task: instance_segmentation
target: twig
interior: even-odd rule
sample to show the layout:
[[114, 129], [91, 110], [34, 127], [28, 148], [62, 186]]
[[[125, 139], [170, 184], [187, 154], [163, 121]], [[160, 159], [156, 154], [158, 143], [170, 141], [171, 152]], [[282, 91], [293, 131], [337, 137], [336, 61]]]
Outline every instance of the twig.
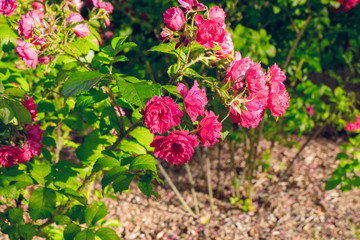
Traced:
[[215, 213], [215, 209], [214, 205], [213, 192], [211, 182], [211, 172], [210, 163], [210, 159], [208, 151], [208, 148], [205, 147], [203, 153], [204, 159], [205, 157], [206, 167], [206, 173], [207, 179], [208, 191], [210, 202], [211, 210], [214, 215]]
[[216, 189], [218, 193], [218, 196], [220, 196], [220, 192], [223, 192], [222, 191], [222, 190], [220, 191], [220, 187], [222, 185], [220, 185], [221, 169], [221, 158], [222, 148], [222, 144], [220, 141], [218, 144], [218, 160], [217, 169], [218, 173], [217, 180], [217, 185]]
[[159, 160], [157, 160], [157, 163], [159, 168], [161, 172], [164, 176], [165, 178], [168, 182], [170, 186], [175, 193], [181, 203], [186, 210], [186, 211], [192, 215], [196, 215], [194, 213], [185, 201], [178, 190], [169, 176], [166, 171], [161, 164]]
[[231, 167], [233, 171], [234, 175], [235, 187], [235, 193], [237, 198], [240, 199], [240, 190], [239, 181], [240, 183], [239, 177], [237, 173], [235, 161], [235, 155], [234, 153], [235, 149], [235, 144], [234, 140], [230, 140], [230, 149], [231, 157], [230, 156], [231, 163]]
[[191, 171], [188, 163], [185, 163], [185, 167], [188, 175], [190, 184], [191, 186], [192, 195], [193, 195], [195, 211], [196, 215], [199, 215], [199, 208], [198, 203], [197, 196], [195, 188], [195, 185], [193, 180]]
[[283, 66], [283, 69], [286, 69], [288, 65], [289, 64], [293, 53], [297, 46], [309, 23], [312, 17], [312, 14], [310, 13], [306, 20], [304, 25], [300, 32], [298, 33], [296, 38], [291, 48], [288, 53], [286, 60]]

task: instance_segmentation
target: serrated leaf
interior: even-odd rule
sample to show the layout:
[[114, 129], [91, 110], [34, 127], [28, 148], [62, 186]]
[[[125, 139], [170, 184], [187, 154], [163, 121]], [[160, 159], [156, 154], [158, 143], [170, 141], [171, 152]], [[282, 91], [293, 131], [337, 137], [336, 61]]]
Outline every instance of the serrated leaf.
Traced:
[[86, 223], [89, 227], [95, 225], [97, 221], [98, 221], [104, 217], [105, 217], [107, 213], [107, 209], [104, 203], [103, 202], [99, 202], [97, 203], [96, 203], [90, 207], [87, 207], [85, 211], [85, 221]]
[[52, 189], [41, 187], [39, 187], [39, 188], [33, 191], [29, 201], [29, 204], [28, 211], [30, 215], [32, 220], [43, 219], [50, 217], [52, 215], [56, 208], [56, 193]]
[[50, 164], [42, 165], [30, 164], [30, 173], [32, 178], [38, 183], [44, 186], [45, 186], [47, 181], [47, 177], [51, 172], [51, 166]]
[[100, 158], [96, 161], [96, 162], [93, 168], [93, 171], [103, 170], [107, 170], [107, 169], [115, 167], [120, 166], [120, 163], [118, 159], [109, 156], [105, 156]]
[[349, 158], [349, 157], [346, 153], [342, 152], [341, 152], [339, 153], [338, 153], [335, 159], [336, 160], [345, 160]]
[[102, 179], [102, 189], [103, 189], [107, 186], [112, 182], [116, 180], [116, 178], [122, 174], [127, 171], [127, 168], [126, 168], [122, 166], [116, 166], [118, 167], [114, 167], [105, 173]]
[[154, 138], [154, 136], [150, 131], [150, 130], [144, 127], [139, 127], [131, 131], [129, 135], [136, 139], [137, 141], [147, 149], [147, 151], [154, 151], [154, 147], [150, 147], [150, 145]]
[[127, 100], [128, 103], [144, 108], [146, 103], [145, 101], [151, 98], [157, 94], [158, 92], [158, 85], [154, 85], [150, 82], [148, 81], [144, 81], [132, 83], [126, 82], [123, 78], [119, 78], [118, 81], [119, 91], [123, 98]]
[[59, 193], [63, 194], [72, 199], [74, 199], [78, 201], [84, 205], [86, 205], [88, 201], [87, 202], [87, 198], [80, 193], [70, 188], [66, 188], [59, 190]]
[[101, 79], [104, 75], [104, 74], [97, 72], [76, 72], [69, 76], [67, 80], [64, 84], [63, 91], [64, 99], [65, 103], [67, 99], [71, 96], [87, 91]]
[[14, 114], [8, 100], [4, 98], [0, 98], [0, 119], [4, 124], [8, 124], [14, 117]]
[[154, 195], [153, 186], [151, 183], [152, 179], [152, 175], [151, 174], [147, 174], [143, 176], [139, 182], [138, 180], [138, 186], [142, 193], [148, 196]]
[[137, 44], [133, 42], [126, 42], [124, 43], [116, 48], [114, 54], [114, 56], [118, 54], [121, 51], [127, 48], [132, 48], [137, 46]]
[[136, 141], [134, 140], [123, 140], [122, 142], [121, 140], [120, 149], [123, 151], [129, 153], [133, 155], [137, 155], [146, 154], [147, 152], [145, 148]]
[[101, 229], [97, 230], [95, 234], [102, 240], [120, 240], [120, 237], [116, 234], [115, 230], [114, 230], [110, 228], [99, 228]]
[[64, 225], [69, 224], [71, 223], [71, 219], [68, 216], [64, 215], [58, 215], [54, 217], [54, 222], [58, 225]]
[[[1, 45], [4, 45], [9, 43], [10, 42], [16, 44], [16, 40], [18, 37], [17, 35], [11, 27], [7, 24], [0, 23], [0, 41]], [[1, 22], [3, 22], [2, 20]]]
[[176, 43], [162, 43], [162, 44], [155, 46], [153, 46], [150, 50], [149, 48], [148, 52], [155, 52], [153, 51], [157, 52], [168, 53], [177, 55], [177, 52], [176, 54], [175, 49]]
[[102, 136], [97, 130], [88, 134], [85, 138], [85, 140], [83, 144], [79, 146], [76, 150], [76, 154], [80, 161], [84, 162], [88, 162], [95, 161], [103, 154], [101, 152], [105, 149], [105, 145], [109, 144], [108, 138], [106, 136]]
[[142, 155], [137, 157], [131, 161], [130, 165], [130, 169], [133, 170], [138, 171], [145, 170], [149, 170], [155, 173], [157, 173], [157, 169], [156, 167], [157, 163], [155, 159], [152, 155], [146, 154], [147, 155]]
[[8, 218], [10, 222], [15, 224], [19, 224], [23, 223], [23, 209], [19, 208], [10, 208], [9, 212], [8, 213]]
[[13, 101], [9, 101], [8, 103], [12, 110], [15, 116], [19, 123], [30, 124], [32, 123], [32, 118], [30, 113], [25, 106], [20, 103], [21, 102]]
[[129, 36], [119, 36], [121, 37], [116, 37], [112, 39], [111, 44], [112, 48], [115, 50], [122, 45], [127, 38]]
[[75, 236], [74, 240], [95, 240], [95, 233], [89, 229], [86, 229], [80, 232]]
[[121, 193], [125, 190], [128, 190], [130, 185], [130, 184], [135, 176], [134, 174], [129, 174], [131, 173], [123, 175], [118, 176], [116, 180], [114, 181], [112, 185], [114, 189], [114, 193], [118, 193], [117, 192]]
[[81, 231], [81, 227], [78, 225], [71, 223], [64, 229], [64, 234], [63, 232], [64, 238], [66, 240], [73, 240], [77, 234]]
[[6, 94], [4, 95], [14, 96], [21, 97], [25, 97], [23, 96], [27, 93], [25, 91], [19, 88], [9, 88], [5, 89], [4, 93]]

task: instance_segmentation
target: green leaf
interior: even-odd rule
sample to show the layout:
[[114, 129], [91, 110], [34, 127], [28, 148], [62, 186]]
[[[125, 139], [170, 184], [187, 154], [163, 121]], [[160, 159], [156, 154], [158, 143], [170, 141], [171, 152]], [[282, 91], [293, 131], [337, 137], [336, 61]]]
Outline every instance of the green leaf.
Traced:
[[338, 176], [333, 176], [333, 177], [329, 179], [326, 181], [325, 190], [331, 190], [335, 188], [337, 188], [335, 187], [341, 183], [341, 178]]
[[4, 91], [5, 95], [12, 96], [21, 97], [25, 97], [23, 96], [27, 93], [25, 91], [19, 88], [8, 88]]
[[109, 156], [106, 156], [99, 158], [96, 162], [93, 168], [93, 171], [103, 170], [107, 170], [114, 167], [120, 166], [120, 163], [118, 159]]
[[26, 225], [22, 225], [22, 226], [18, 228], [19, 232], [19, 233], [24, 239], [29, 240], [33, 239], [34, 235], [35, 237], [36, 232], [35, 227], [32, 226], [31, 223], [27, 223]]
[[59, 193], [63, 194], [72, 199], [74, 199], [78, 201], [84, 205], [86, 205], [88, 201], [87, 202], [87, 198], [82, 194], [70, 188], [66, 188], [59, 190]]
[[64, 238], [66, 240], [73, 240], [77, 234], [81, 231], [81, 227], [78, 225], [71, 223], [64, 229], [64, 234], [63, 232]]
[[114, 230], [110, 228], [99, 228], [101, 229], [97, 230], [95, 234], [102, 240], [120, 240], [120, 237], [116, 234], [115, 230]]
[[[3, 20], [5, 18], [1, 17], [2, 19], [0, 21], [0, 41], [1, 45], [4, 45], [9, 43], [10, 42], [16, 44], [16, 40], [18, 37], [16, 33], [15, 34], [14, 30], [6, 23], [4, 25]], [[6, 19], [5, 21], [6, 22]]]
[[120, 175], [113, 183], [114, 193], [118, 193], [117, 192], [121, 193], [125, 190], [128, 190], [130, 185], [130, 184], [135, 176], [136, 175], [132, 174], [128, 173], [130, 174]]
[[121, 175], [128, 170], [126, 168], [122, 166], [118, 166], [111, 169], [105, 173], [102, 179], [102, 189], [103, 189], [116, 179], [117, 177]]
[[156, 167], [157, 163], [155, 159], [152, 155], [146, 154], [147, 155], [143, 155], [139, 156], [132, 160], [132, 161], [130, 164], [130, 169], [133, 170], [138, 171], [145, 170], [149, 170], [155, 173], [157, 173], [157, 169]]
[[32, 178], [38, 183], [44, 186], [45, 186], [47, 181], [48, 181], [47, 177], [51, 172], [51, 164], [41, 165], [31, 164], [30, 162], [30, 173]]
[[86, 229], [80, 232], [75, 236], [74, 240], [95, 240], [95, 236], [94, 232], [89, 229]]
[[63, 225], [70, 224], [71, 222], [71, 221], [70, 217], [69, 217], [65, 215], [58, 215], [54, 217], [54, 222], [58, 225]]
[[9, 101], [9, 105], [12, 109], [13, 112], [19, 123], [30, 124], [32, 123], [32, 118], [30, 113], [25, 106], [20, 103], [21, 102], [13, 101]]
[[23, 209], [19, 208], [10, 208], [9, 212], [8, 213], [8, 218], [11, 223], [17, 224], [21, 224], [23, 221]]
[[132, 83], [126, 82], [123, 78], [119, 78], [118, 81], [119, 91], [123, 98], [127, 100], [128, 102], [129, 103], [144, 108], [146, 103], [145, 100], [147, 100], [151, 98], [157, 94], [159, 89], [158, 85], [154, 85], [149, 81], [143, 81]]
[[354, 149], [352, 145], [347, 143], [346, 143], [342, 145], [341, 144], [340, 148], [345, 151], [350, 153], [353, 152]]
[[168, 53], [177, 55], [176, 50], [175, 52], [175, 47], [176, 43], [162, 43], [162, 44], [155, 46], [153, 46], [150, 50], [149, 48], [148, 52], [155, 52], [153, 51], [157, 52]]
[[136, 141], [134, 140], [123, 140], [122, 142], [121, 140], [120, 149], [123, 151], [129, 153], [133, 155], [137, 155], [146, 154], [147, 152], [145, 148]]
[[14, 114], [8, 100], [4, 98], [0, 98], [0, 119], [4, 124], [8, 124], [14, 117]]
[[80, 161], [87, 162], [95, 161], [102, 155], [101, 151], [105, 150], [105, 145], [109, 145], [110, 144], [106, 136], [102, 136], [99, 132], [100, 131], [96, 130], [88, 134], [85, 138], [85, 140], [83, 144], [79, 146], [76, 150], [76, 154]]
[[116, 48], [114, 54], [114, 56], [118, 54], [121, 51], [127, 48], [132, 48], [137, 46], [137, 44], [133, 42], [126, 42]]
[[55, 210], [56, 208], [56, 193], [52, 189], [41, 187], [39, 187], [39, 188], [33, 191], [29, 201], [29, 205], [28, 210], [32, 220], [43, 219], [50, 217]]
[[71, 96], [87, 91], [101, 79], [104, 75], [104, 74], [97, 72], [76, 72], [71, 75], [70, 75], [65, 83], [63, 88], [64, 100], [65, 101]]
[[335, 159], [336, 160], [345, 160], [349, 158], [349, 157], [346, 153], [342, 152], [341, 152], [339, 153], [338, 153]]
[[103, 202], [99, 202], [97, 203], [96, 203], [90, 207], [87, 207], [85, 211], [85, 221], [88, 227], [95, 225], [97, 221], [98, 221], [103, 218], [107, 215], [107, 209], [104, 203]]
[[150, 147], [150, 145], [154, 138], [154, 136], [150, 131], [150, 130], [144, 127], [138, 127], [128, 134], [137, 140], [137, 141], [147, 149], [147, 151], [154, 151], [154, 148]]
[[150, 196], [154, 194], [153, 187], [152, 183], [151, 185], [152, 178], [153, 178], [151, 174], [147, 174], [143, 176], [139, 182], [138, 180], [138, 186], [142, 193], [148, 196]]
[[127, 38], [129, 36], [119, 36], [121, 37], [116, 37], [112, 39], [111, 44], [112, 48], [115, 50], [122, 45]]

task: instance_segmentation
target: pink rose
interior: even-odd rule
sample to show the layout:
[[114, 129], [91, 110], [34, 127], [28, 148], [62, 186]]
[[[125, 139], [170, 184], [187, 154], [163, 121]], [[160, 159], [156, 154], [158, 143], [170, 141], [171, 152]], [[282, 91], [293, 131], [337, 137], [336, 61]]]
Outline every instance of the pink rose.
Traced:
[[16, 1], [17, 0], [0, 0], [0, 14], [4, 14], [6, 16], [11, 16], [14, 12], [17, 6]]
[[209, 19], [211, 19], [217, 22], [221, 25], [225, 27], [225, 21], [226, 15], [223, 9], [217, 6], [215, 6], [211, 8], [209, 12]]
[[245, 76], [247, 70], [254, 64], [255, 64], [250, 58], [246, 57], [241, 59], [241, 55], [240, 57], [239, 54], [237, 59], [231, 62], [229, 68], [227, 69], [227, 73], [226, 82], [229, 81], [231, 82], [235, 81], [235, 90], [236, 90], [245, 86], [245, 83], [242, 81]]
[[358, 123], [360, 127], [360, 117], [359, 115], [356, 119], [357, 125]]
[[106, 31], [105, 33], [105, 37], [108, 39], [110, 39], [114, 37], [114, 33], [111, 31]]
[[19, 23], [19, 27], [18, 29], [19, 35], [25, 39], [28, 39], [32, 37], [33, 35], [33, 28], [38, 27], [42, 27], [42, 20], [44, 17], [44, 11], [34, 10], [29, 12], [25, 15], [21, 15]]
[[275, 64], [271, 66], [269, 71], [266, 75], [266, 78], [268, 82], [284, 82], [286, 80], [286, 76], [283, 71], [279, 68], [277, 64], [275, 62]]
[[142, 113], [144, 116], [144, 121], [145, 125], [149, 128], [151, 133], [157, 133], [162, 134], [168, 131], [172, 126], [176, 126], [180, 124], [180, 118], [183, 114], [179, 106], [173, 100], [168, 97], [161, 98], [158, 96], [154, 96], [146, 105], [145, 109]]
[[306, 108], [306, 110], [311, 118], [312, 117], [315, 115], [315, 110], [313, 105], [308, 105], [310, 106]]
[[285, 75], [277, 65], [276, 63], [272, 66], [271, 66], [269, 71], [266, 75], [267, 82], [269, 86], [270, 89], [269, 94], [269, 107], [271, 111], [273, 116], [278, 117], [282, 116], [285, 112], [289, 105], [290, 100], [284, 84], [283, 83], [286, 79]]
[[39, 57], [38, 61], [40, 64], [44, 64], [44, 65], [48, 64], [51, 60], [52, 58], [48, 56], [43, 56]]
[[22, 160], [17, 162], [22, 163], [23, 163], [30, 160], [32, 157], [36, 157], [36, 156], [40, 155], [41, 151], [41, 148], [44, 146], [40, 143], [35, 141], [29, 140], [27, 140], [24, 145], [23, 150], [24, 156]]
[[37, 106], [33, 99], [33, 96], [29, 97], [28, 96], [26, 101], [26, 99], [22, 99], [21, 102], [26, 108], [30, 113], [32, 117], [32, 121], [34, 122], [36, 121], [37, 109], [36, 111]]
[[197, 0], [178, 0], [178, 1], [181, 5], [182, 6], [186, 8], [186, 13], [191, 10], [196, 11], [206, 10], [205, 9], [205, 8], [204, 4], [199, 3]]
[[246, 109], [241, 111], [240, 115], [238, 111], [237, 112], [234, 105], [231, 106], [230, 113], [231, 118], [234, 123], [238, 123], [243, 127], [249, 128], [253, 128], [257, 127], [262, 118], [264, 114], [264, 108], [263, 103], [261, 98], [257, 98], [253, 95], [249, 95], [246, 99], [251, 101], [245, 103], [244, 105]]
[[[83, 38], [88, 35], [90, 34], [90, 30], [87, 23], [80, 23], [82, 24], [77, 24], [73, 29], [76, 36], [79, 37]], [[75, 23], [84, 21], [83, 16], [82, 18], [81, 14], [75, 13], [70, 13], [68, 17], [67, 18], [67, 22], [70, 23]]]
[[290, 99], [283, 83], [281, 82], [274, 82], [270, 85], [269, 102], [269, 107], [273, 116], [278, 117], [282, 116], [286, 111], [286, 110], [289, 106], [289, 103]]
[[44, 9], [44, 5], [41, 3], [37, 2], [33, 2], [31, 5], [34, 10], [43, 11]]
[[265, 74], [263, 71], [260, 63], [255, 63], [246, 71], [245, 75], [245, 79], [248, 85], [248, 87], [250, 91], [250, 93], [257, 93], [263, 90], [267, 90], [266, 82], [265, 78]]
[[180, 31], [185, 22], [185, 20], [183, 12], [179, 7], [173, 7], [169, 9], [163, 14], [164, 19], [164, 23], [165, 23], [167, 28], [174, 31]]
[[214, 43], [222, 43], [224, 40], [226, 36], [226, 32], [223, 28], [221, 24], [220, 24], [216, 21], [211, 19], [207, 20], [201, 21], [201, 15], [196, 15], [196, 24], [198, 28], [195, 39], [197, 43], [201, 45], [206, 48], [210, 49], [215, 47]]
[[360, 124], [354, 122], [350, 122], [346, 124], [345, 129], [347, 131], [355, 131], [359, 129], [360, 128]]
[[111, 3], [109, 2], [104, 2], [100, 0], [92, 0], [93, 5], [97, 8], [104, 9], [107, 13], [111, 14], [113, 11], [113, 7]]
[[165, 160], [172, 164], [180, 165], [189, 161], [194, 152], [194, 149], [199, 143], [195, 135], [188, 135], [188, 131], [174, 131], [170, 132], [168, 136], [156, 136], [150, 146], [155, 148], [154, 151], [154, 156]]
[[4, 146], [2, 147], [0, 147], [0, 165], [5, 166], [3, 167], [8, 167], [16, 165], [17, 162], [22, 162], [24, 158], [24, 154], [22, 149], [16, 147]]
[[230, 33], [226, 33], [226, 36], [223, 42], [218, 44], [222, 49], [222, 50], [217, 51], [216, 54], [221, 58], [226, 58], [232, 55], [233, 54], [234, 46]]
[[219, 118], [212, 111], [208, 112], [209, 111], [205, 111], [205, 117], [199, 121], [199, 129], [198, 133], [201, 141], [204, 146], [207, 147], [214, 144], [219, 141], [218, 139], [222, 137], [220, 133], [222, 129], [221, 123], [217, 120]]
[[33, 44], [25, 42], [19, 39], [16, 40], [16, 41], [18, 45], [15, 49], [15, 51], [17, 54], [24, 62], [28, 68], [32, 67], [35, 71], [38, 61], [38, 54], [36, 49], [35, 49]]
[[187, 89], [185, 85], [181, 83], [178, 84], [177, 89], [183, 97], [184, 99], [184, 103], [186, 111], [192, 121], [194, 123], [199, 115], [203, 116], [204, 114], [204, 108], [205, 106], [208, 102], [206, 97], [206, 93], [204, 89], [200, 89], [196, 80], [195, 79], [193, 87], [187, 92]]
[[25, 124], [25, 128], [27, 136], [27, 140], [31, 140], [40, 143], [43, 137], [43, 131], [40, 127], [40, 125], [33, 125]]

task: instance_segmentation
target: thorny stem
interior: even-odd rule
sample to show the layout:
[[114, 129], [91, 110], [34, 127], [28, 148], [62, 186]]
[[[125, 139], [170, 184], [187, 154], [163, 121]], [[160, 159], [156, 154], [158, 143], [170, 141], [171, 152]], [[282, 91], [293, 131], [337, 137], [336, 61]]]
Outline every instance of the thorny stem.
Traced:
[[191, 171], [188, 163], [185, 163], [185, 167], [189, 178], [190, 186], [191, 184], [191, 189], [194, 201], [195, 211], [196, 215], [199, 215], [199, 209], [197, 197], [196, 191], [195, 189], [195, 185], [193, 180]]
[[157, 163], [159, 168], [161, 172], [164, 176], [165, 178], [168, 182], [170, 186], [175, 193], [181, 203], [186, 210], [190, 215], [195, 215], [194, 213], [185, 201], [178, 190], [169, 176], [166, 171], [161, 164], [160, 161], [157, 160]]

